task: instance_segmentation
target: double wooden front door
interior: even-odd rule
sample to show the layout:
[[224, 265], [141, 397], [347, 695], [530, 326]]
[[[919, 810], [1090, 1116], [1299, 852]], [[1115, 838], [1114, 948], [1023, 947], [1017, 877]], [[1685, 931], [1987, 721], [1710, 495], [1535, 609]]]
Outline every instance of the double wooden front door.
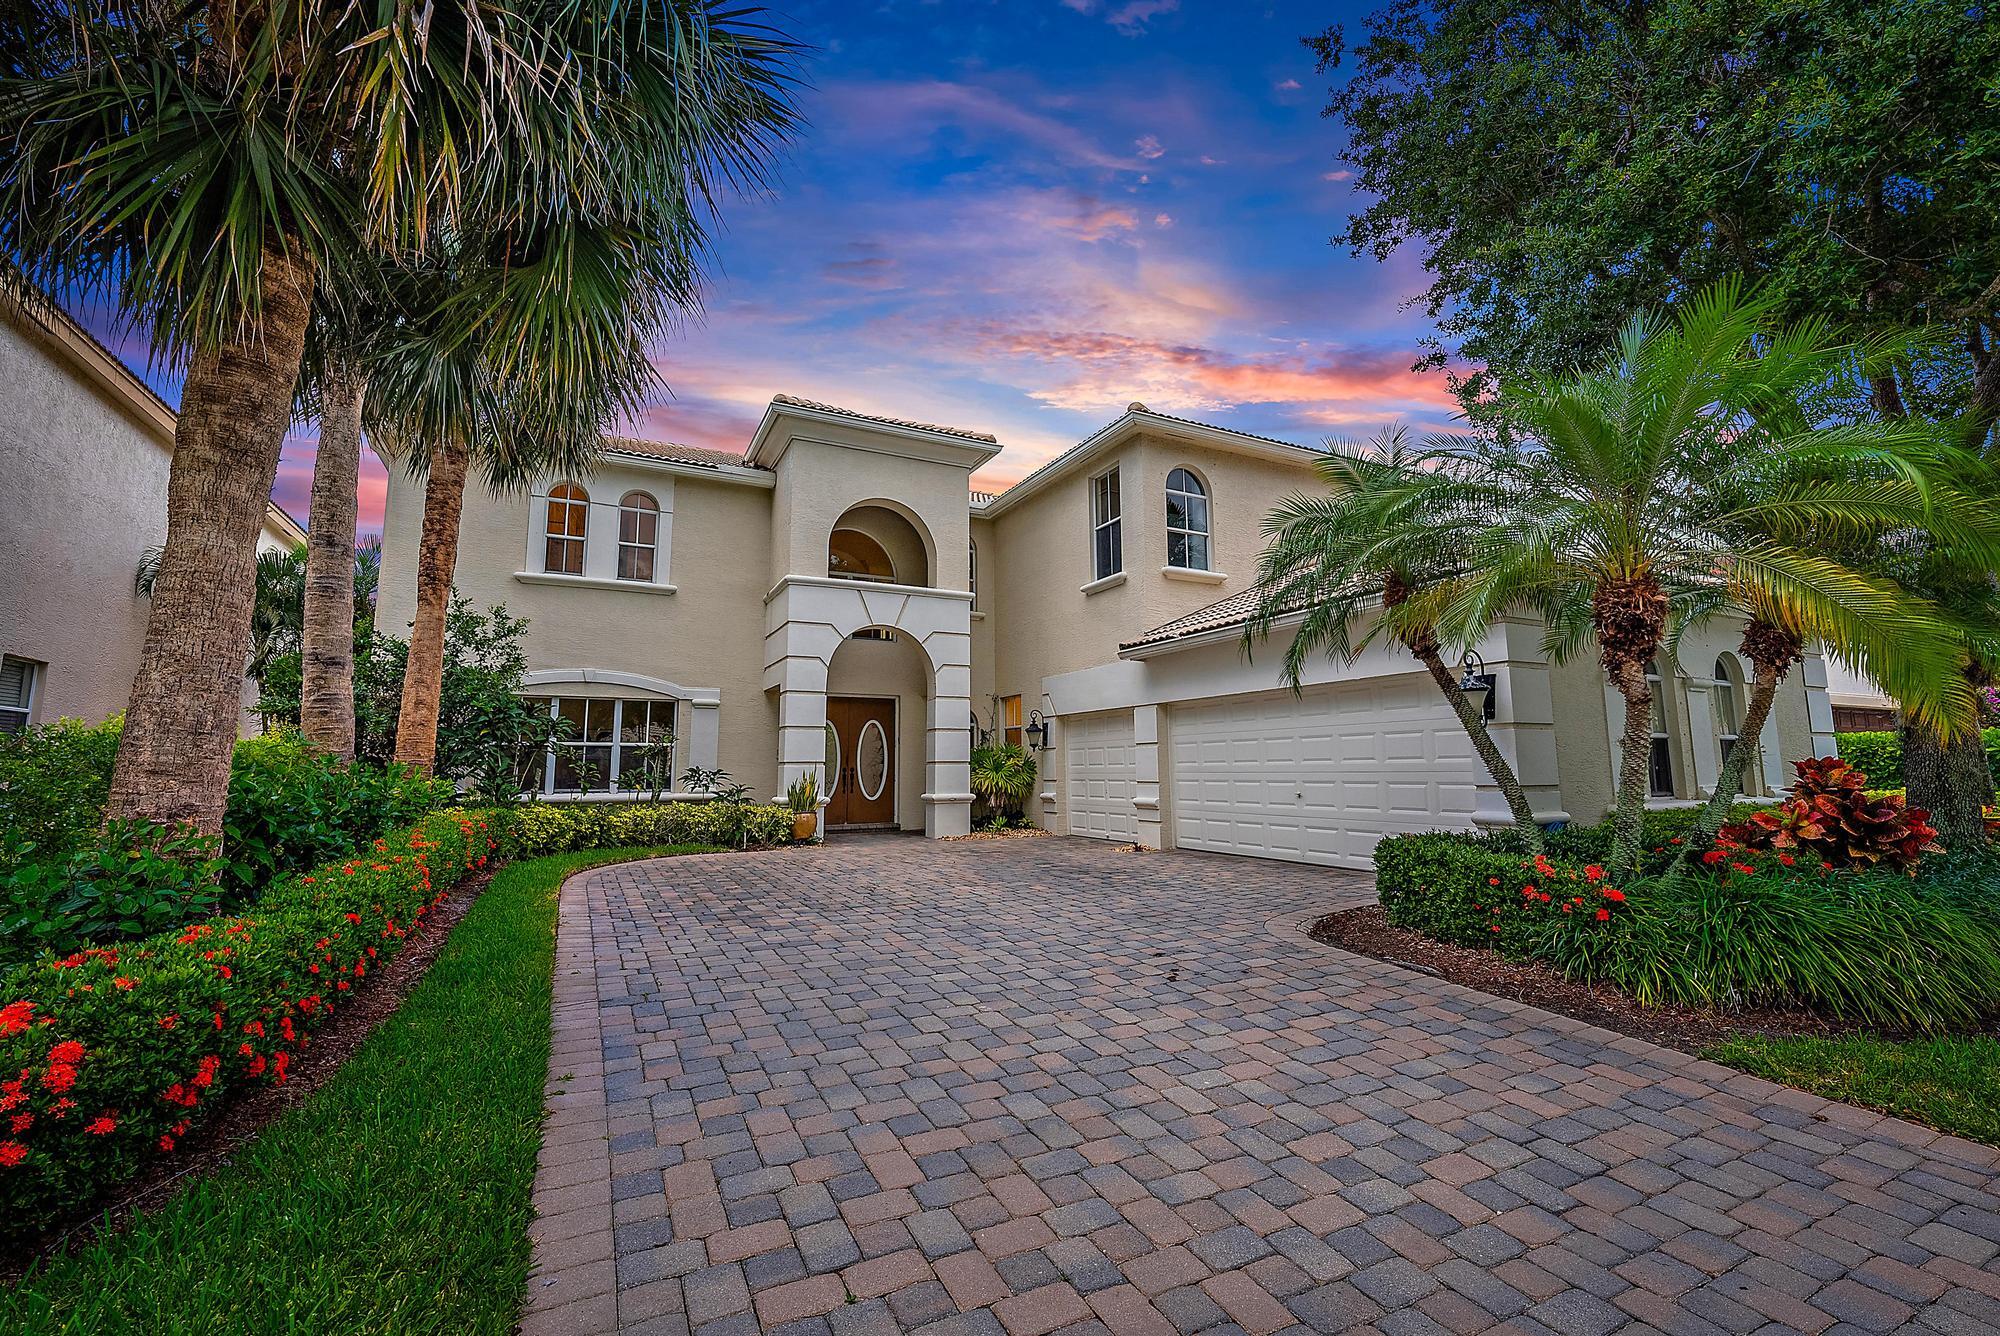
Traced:
[[895, 701], [886, 699], [829, 696], [827, 703], [827, 770], [830, 785], [825, 816], [828, 827], [892, 824], [895, 818], [894, 758], [895, 754]]

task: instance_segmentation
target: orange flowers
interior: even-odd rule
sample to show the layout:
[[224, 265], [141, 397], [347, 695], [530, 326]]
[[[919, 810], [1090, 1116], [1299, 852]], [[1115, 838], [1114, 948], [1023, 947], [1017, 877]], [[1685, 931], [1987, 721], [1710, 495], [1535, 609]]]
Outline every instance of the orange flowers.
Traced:
[[27, 1157], [28, 1148], [21, 1143], [14, 1141], [0, 1142], [0, 1168], [11, 1168], [17, 1166]]
[[107, 1111], [85, 1126], [84, 1131], [88, 1134], [99, 1136], [109, 1135], [118, 1125], [114, 1117]]
[[0, 1007], [0, 1035], [4, 1035], [22, 1032], [28, 1029], [31, 1023], [31, 1016], [35, 1006], [34, 1001], [23, 999]]

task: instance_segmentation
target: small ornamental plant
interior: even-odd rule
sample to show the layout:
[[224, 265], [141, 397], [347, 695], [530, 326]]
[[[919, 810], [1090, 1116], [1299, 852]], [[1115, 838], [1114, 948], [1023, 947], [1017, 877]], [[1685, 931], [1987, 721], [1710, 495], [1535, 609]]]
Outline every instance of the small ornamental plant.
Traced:
[[[1721, 828], [1717, 849], [1774, 850], [1834, 868], [1881, 867], [1914, 872], [1924, 849], [1937, 836], [1924, 809], [1907, 807], [1902, 794], [1866, 792], [1867, 775], [1838, 757], [1796, 761], [1797, 782], [1791, 795], [1781, 806], [1752, 813], [1746, 820]], [[1704, 855], [1711, 866], [1720, 861]]]
[[1556, 865], [1541, 854], [1521, 863], [1518, 877], [1488, 876], [1489, 896], [1474, 901], [1473, 909], [1484, 916], [1492, 945], [1510, 955], [1532, 955], [1550, 932], [1585, 933], [1609, 931], [1611, 923], [1622, 914], [1627, 901], [1624, 891], [1609, 882], [1605, 869], [1594, 862], [1579, 869]]

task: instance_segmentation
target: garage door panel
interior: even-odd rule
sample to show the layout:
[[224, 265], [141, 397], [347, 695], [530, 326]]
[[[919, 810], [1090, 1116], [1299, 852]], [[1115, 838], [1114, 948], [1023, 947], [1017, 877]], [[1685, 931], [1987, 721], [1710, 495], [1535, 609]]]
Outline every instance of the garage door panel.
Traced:
[[1136, 812], [1132, 804], [1134, 793], [1134, 734], [1131, 712], [1123, 711], [1066, 717], [1062, 720], [1065, 760], [1065, 798], [1070, 834], [1131, 841], [1136, 838]]
[[1476, 759], [1455, 717], [1426, 678], [1413, 677], [1313, 688], [1298, 697], [1286, 692], [1178, 707], [1169, 716], [1173, 815], [1176, 843], [1183, 847], [1347, 866], [1369, 867], [1375, 843], [1388, 834], [1469, 827], [1475, 799]]

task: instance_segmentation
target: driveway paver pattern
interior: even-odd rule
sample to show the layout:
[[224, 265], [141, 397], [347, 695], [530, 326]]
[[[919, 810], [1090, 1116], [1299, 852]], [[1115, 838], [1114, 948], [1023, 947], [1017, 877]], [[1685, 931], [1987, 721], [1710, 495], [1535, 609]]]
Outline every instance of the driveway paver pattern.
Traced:
[[1361, 874], [1051, 838], [953, 843], [873, 836], [813, 848], [652, 861], [581, 873], [562, 890], [555, 1033], [525, 1332], [780, 1333], [1249, 1333], [1322, 1331], [1588, 1333], [2000, 1331], [2000, 1151], [1773, 1085], [1687, 1056], [1308, 941], [1302, 925], [1369, 892]]

